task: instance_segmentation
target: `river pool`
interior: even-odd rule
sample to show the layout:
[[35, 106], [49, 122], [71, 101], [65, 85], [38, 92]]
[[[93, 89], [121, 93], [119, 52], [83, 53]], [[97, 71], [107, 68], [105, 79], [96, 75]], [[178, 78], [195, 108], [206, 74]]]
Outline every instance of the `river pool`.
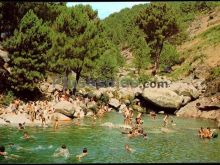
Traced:
[[[183, 118], [172, 116], [176, 125], [170, 125], [167, 127], [172, 132], [166, 133], [161, 131], [164, 115], [158, 115], [156, 120], [151, 119], [147, 113], [142, 116], [144, 121], [143, 125], [144, 131], [146, 131], [148, 135], [147, 139], [140, 137], [128, 138], [126, 134], [120, 132], [125, 131], [124, 128], [112, 128], [100, 125], [104, 123], [110, 122], [117, 126], [123, 123], [123, 115], [117, 112], [109, 112], [101, 119], [97, 119], [96, 123], [92, 125], [93, 121], [89, 118], [85, 118], [81, 120], [81, 126], [77, 126], [70, 122], [63, 123], [56, 131], [53, 127], [44, 128], [40, 127], [26, 127], [24, 131], [28, 131], [32, 138], [28, 140], [22, 139], [23, 131], [17, 129], [13, 127], [0, 126], [0, 145], [5, 145], [6, 151], [10, 154], [20, 155], [20, 157], [16, 159], [11, 159], [7, 160], [0, 158], [0, 163], [153, 163], [157, 163], [184, 162], [188, 163], [195, 162], [220, 162], [220, 137], [212, 139], [201, 139], [196, 135], [200, 127], [207, 127], [216, 128], [215, 122], [210, 120], [200, 119]], [[53, 157], [53, 152], [63, 144], [65, 143], [70, 153], [70, 158], [57, 157]], [[80, 160], [76, 159], [76, 155], [80, 154], [85, 146], [88, 150], [88, 155]], [[18, 146], [24, 148], [20, 150], [12, 150], [6, 145], [11, 142], [14, 143]], [[125, 143], [135, 150], [130, 153], [124, 150]], [[216, 131], [219, 135], [219, 130]]]

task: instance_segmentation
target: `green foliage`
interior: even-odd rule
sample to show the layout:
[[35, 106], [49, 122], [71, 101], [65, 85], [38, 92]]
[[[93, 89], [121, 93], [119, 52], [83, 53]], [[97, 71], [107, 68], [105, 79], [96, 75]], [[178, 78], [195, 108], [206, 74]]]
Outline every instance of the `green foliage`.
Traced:
[[161, 53], [160, 60], [160, 64], [162, 68], [164, 68], [168, 66], [172, 66], [178, 63], [179, 63], [179, 54], [176, 49], [175, 47], [170, 44], [166, 42], [164, 45], [164, 47]]
[[138, 78], [139, 83], [141, 83], [144, 87], [145, 85], [145, 83], [149, 81], [150, 81], [150, 76], [146, 74], [142, 73], [141, 73]]
[[47, 59], [46, 54], [51, 45], [49, 37], [50, 29], [46, 25], [42, 23], [42, 20], [37, 17], [31, 9], [27, 14], [23, 17], [19, 26], [19, 30], [15, 30], [14, 35], [8, 39], [4, 42], [4, 46], [10, 54], [10, 61], [9, 65], [11, 66], [11, 73], [9, 79], [12, 89], [17, 91], [28, 90], [33, 91], [37, 86], [38, 88], [38, 83], [44, 79], [46, 74], [47, 64]]
[[102, 81], [109, 80], [114, 80], [119, 67], [120, 66], [122, 65], [124, 61], [123, 60], [120, 54], [120, 52], [118, 48], [113, 44], [109, 41], [103, 37], [101, 38], [97, 48], [97, 54], [100, 56], [94, 62], [94, 66], [90, 72], [89, 73], [89, 78], [91, 78], [95, 80], [104, 80]]
[[216, 44], [220, 42], [220, 25], [217, 25], [211, 28], [199, 35], [201, 37], [203, 38], [201, 39], [204, 39], [206, 44]]
[[211, 77], [216, 78], [220, 76], [220, 66], [213, 68], [211, 72]]
[[190, 72], [191, 68], [191, 67], [190, 63], [185, 63], [179, 68], [178, 68], [169, 74], [167, 76], [171, 78], [172, 78], [173, 81], [175, 81], [180, 79], [184, 77], [184, 76], [188, 76]]
[[[97, 16], [97, 12], [92, 10], [90, 6], [77, 5], [77, 6], [63, 10], [61, 14], [57, 18], [53, 25], [54, 32], [53, 32], [51, 37], [53, 42], [52, 48], [49, 52], [50, 60], [49, 65], [51, 70], [60, 73], [65, 73], [67, 77], [72, 70], [76, 73], [76, 84], [77, 84], [81, 75], [86, 69], [86, 67], [93, 67], [93, 61], [98, 58], [98, 54], [96, 52], [96, 48], [98, 40], [98, 35], [100, 30], [100, 22]], [[77, 87], [75, 85], [74, 89]]]
[[145, 39], [147, 43], [151, 49], [151, 56], [155, 63], [155, 68], [156, 70], [159, 66], [159, 61], [162, 49], [163, 49], [164, 42], [168, 40], [173, 36], [179, 33], [180, 29], [179, 25], [179, 21], [176, 16], [173, 9], [170, 7], [165, 3], [153, 3], [140, 12], [136, 20], [136, 22], [138, 25], [140, 29], [142, 29], [145, 35]]
[[131, 8], [132, 9], [126, 8], [121, 10], [120, 12], [112, 14], [110, 16], [103, 20], [104, 28], [104, 30], [108, 39], [112, 41], [115, 45], [119, 46], [122, 50], [127, 48], [129, 47], [133, 47], [137, 40], [137, 36], [141, 36], [141, 31], [138, 29], [137, 28], [134, 19], [135, 21], [135, 18], [139, 12], [139, 11], [145, 7], [146, 7], [146, 4], [140, 4], [142, 5], [137, 5]]
[[133, 52], [134, 52], [134, 58], [133, 62], [138, 71], [139, 74], [141, 69], [146, 69], [151, 62], [150, 55], [150, 49], [143, 38], [139, 38], [136, 43], [135, 48]]
[[109, 97], [107, 93], [102, 93], [100, 99], [101, 102], [107, 104], [108, 104], [109, 100]]
[[9, 36], [13, 35], [13, 31], [16, 29], [18, 29], [19, 24], [21, 21], [21, 20], [28, 11], [32, 9], [34, 12], [38, 17], [38, 18], [42, 18], [44, 23], [45, 22], [52, 23], [60, 12], [64, 9], [66, 8], [65, 4], [60, 3], [48, 2], [1, 2], [0, 7], [0, 32], [4, 32], [8, 33]]
[[11, 102], [15, 99], [14, 93], [11, 91], [6, 91], [6, 93], [4, 97], [0, 100], [0, 105], [9, 106]]

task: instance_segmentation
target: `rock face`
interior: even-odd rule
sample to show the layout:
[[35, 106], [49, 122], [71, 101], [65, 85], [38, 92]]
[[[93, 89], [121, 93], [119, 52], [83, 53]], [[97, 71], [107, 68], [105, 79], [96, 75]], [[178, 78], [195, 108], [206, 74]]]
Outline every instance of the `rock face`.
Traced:
[[71, 103], [67, 101], [61, 101], [54, 105], [55, 112], [58, 112], [69, 117], [73, 117], [73, 115], [75, 111], [74, 105]]
[[[4, 118], [5, 123], [10, 123], [12, 125], [18, 126], [19, 123], [33, 124], [30, 119], [29, 120], [27, 114], [16, 114], [18, 115], [12, 114], [5, 114], [1, 116]], [[41, 124], [41, 121], [35, 121], [34, 125], [35, 124]]]
[[4, 59], [5, 62], [8, 62], [10, 60], [8, 56], [8, 52], [2, 50], [0, 46], [0, 57]]
[[109, 101], [109, 105], [117, 109], [120, 107], [120, 103], [119, 100], [115, 99], [116, 98], [111, 98]]
[[[198, 99], [190, 103], [183, 107], [178, 111], [176, 113], [177, 116], [188, 117], [203, 118], [217, 120], [217, 121], [219, 120], [220, 122], [220, 108], [218, 109], [203, 109], [202, 111], [201, 107], [205, 107], [209, 105], [211, 105], [210, 100], [211, 99], [207, 97], [203, 97], [203, 98]], [[197, 105], [198, 103], [200, 104], [199, 106]]]
[[44, 82], [46, 83], [42, 83], [40, 86], [41, 91], [45, 92], [46, 91], [47, 91], [50, 85], [51, 84]]
[[170, 84], [170, 86], [171, 87], [167, 88], [173, 91], [179, 95], [188, 96], [192, 98], [193, 99], [195, 99], [199, 97], [199, 92], [193, 85], [185, 83], [177, 82], [178, 83], [174, 83]]
[[183, 102], [183, 97], [180, 96], [174, 92], [168, 89], [164, 88], [145, 88], [142, 94], [145, 99], [152, 102], [157, 105], [161, 107], [168, 108], [170, 108], [179, 109]]

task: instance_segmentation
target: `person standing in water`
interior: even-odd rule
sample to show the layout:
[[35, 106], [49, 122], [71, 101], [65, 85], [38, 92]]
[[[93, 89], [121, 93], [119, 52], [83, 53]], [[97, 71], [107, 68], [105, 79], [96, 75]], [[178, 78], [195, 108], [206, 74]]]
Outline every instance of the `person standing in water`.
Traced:
[[167, 113], [163, 119], [163, 127], [166, 127], [169, 121], [169, 115]]
[[55, 118], [54, 128], [57, 129], [59, 124], [58, 119], [58, 117]]

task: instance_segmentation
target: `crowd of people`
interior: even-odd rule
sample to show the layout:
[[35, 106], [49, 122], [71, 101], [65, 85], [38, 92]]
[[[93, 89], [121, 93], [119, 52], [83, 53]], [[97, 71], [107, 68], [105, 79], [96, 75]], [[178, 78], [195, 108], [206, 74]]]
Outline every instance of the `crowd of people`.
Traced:
[[215, 131], [214, 129], [210, 129], [210, 127], [204, 128], [202, 126], [198, 132], [198, 136], [201, 138], [207, 138], [211, 139], [212, 138], [216, 138], [218, 135]]
[[[33, 122], [36, 120], [41, 122], [42, 126], [45, 126], [51, 118], [51, 117], [55, 110], [54, 110], [52, 102], [44, 101], [30, 101], [26, 103], [23, 102], [18, 99], [15, 99], [10, 106], [11, 113], [17, 114], [22, 113], [26, 113], [29, 119]], [[81, 108], [85, 112], [89, 109], [94, 111], [92, 116], [93, 124], [96, 122], [97, 118], [102, 118], [106, 113], [111, 111], [112, 109], [108, 104], [102, 103], [97, 104], [97, 102], [92, 96], [91, 98], [87, 97], [77, 96], [73, 99], [66, 93], [61, 94], [57, 93], [54, 99], [55, 103], [62, 101], [68, 101], [72, 103]], [[145, 139], [148, 139], [147, 133], [143, 127], [143, 112], [138, 112], [136, 117], [134, 111], [131, 105], [127, 104], [122, 111], [124, 119], [123, 124], [131, 127], [130, 129], [122, 133], [127, 134], [128, 138], [141, 136]], [[64, 143], [60, 148], [58, 148], [52, 156], [57, 157], [62, 156], [68, 158], [70, 155], [69, 151], [66, 145]], [[217, 137], [217, 134], [213, 133], [215, 132], [209, 128], [205, 129], [201, 127], [198, 134], [202, 138], [210, 138]], [[165, 114], [163, 120], [162, 127], [167, 127], [169, 123], [173, 125], [177, 125], [173, 121], [169, 114]], [[0, 156], [9, 158], [8, 152], [5, 152], [5, 147], [0, 145]], [[76, 156], [77, 159], [80, 160], [88, 154], [87, 148], [84, 148], [82, 153]], [[23, 131], [23, 139], [29, 140], [31, 137], [27, 131]], [[54, 127], [56, 130], [59, 126], [59, 120], [57, 116], [54, 120]], [[150, 115], [151, 119], [156, 120], [157, 115], [156, 112], [151, 111], [149, 115]], [[25, 123], [18, 123], [18, 130], [25, 130]], [[76, 121], [77, 119], [76, 125], [80, 126], [80, 111], [76, 115]], [[129, 152], [135, 151], [127, 144], [125, 144], [125, 150]], [[141, 107], [139, 100], [136, 105]], [[10, 144], [11, 148], [16, 145]]]

